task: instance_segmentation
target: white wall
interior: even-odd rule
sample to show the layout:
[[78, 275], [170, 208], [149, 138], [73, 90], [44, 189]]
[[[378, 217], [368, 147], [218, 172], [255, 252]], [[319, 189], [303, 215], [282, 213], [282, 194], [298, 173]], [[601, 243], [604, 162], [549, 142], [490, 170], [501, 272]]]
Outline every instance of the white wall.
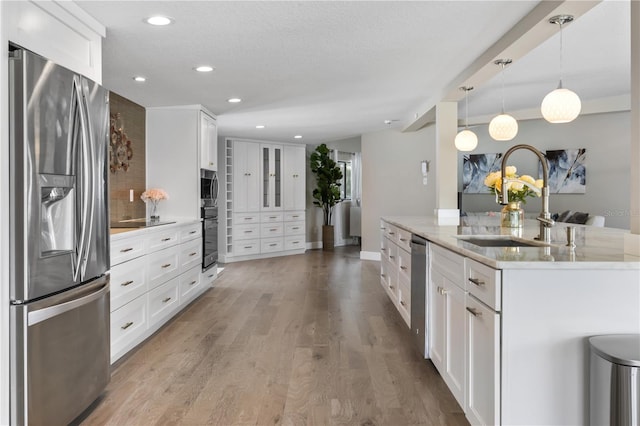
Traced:
[[[435, 158], [436, 149], [435, 138], [435, 126], [431, 126], [416, 132], [402, 133], [397, 130], [388, 130], [362, 135], [362, 252], [379, 253], [380, 243], [379, 221], [381, 216], [400, 215], [432, 215], [436, 205]], [[422, 184], [421, 160], [431, 160], [428, 186]], [[451, 171], [451, 179], [456, 179], [455, 171]]]
[[[506, 152], [511, 146], [523, 143], [531, 145], [542, 151], [549, 150], [586, 148], [586, 161], [587, 169], [585, 194], [550, 194], [550, 212], [558, 213], [568, 210], [586, 212], [592, 215], [605, 216], [605, 226], [628, 229], [630, 224], [630, 205], [629, 201], [630, 187], [630, 112], [620, 112], [579, 116], [574, 122], [563, 124], [551, 124], [543, 120], [519, 121], [519, 132], [515, 139], [509, 142], [497, 142], [490, 138], [486, 125], [473, 128], [479, 139], [479, 145], [471, 154]], [[501, 206], [496, 204], [493, 196], [489, 194], [463, 194], [461, 210], [470, 212], [485, 211], [499, 211]], [[527, 173], [537, 177], [537, 157], [528, 151], [517, 151], [510, 157], [509, 164], [518, 167], [518, 173]], [[538, 213], [541, 208], [541, 201], [536, 198], [530, 198], [525, 206], [526, 213]], [[461, 169], [464, 154], [460, 153], [458, 171], [459, 191], [462, 187]]]

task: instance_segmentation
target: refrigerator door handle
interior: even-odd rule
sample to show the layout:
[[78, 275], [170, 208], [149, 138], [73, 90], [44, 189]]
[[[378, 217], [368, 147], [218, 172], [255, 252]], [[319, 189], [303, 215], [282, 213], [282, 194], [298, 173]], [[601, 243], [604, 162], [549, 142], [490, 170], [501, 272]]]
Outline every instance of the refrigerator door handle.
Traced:
[[83, 224], [83, 228], [85, 228], [85, 233], [83, 255], [81, 261], [82, 267], [81, 274], [83, 281], [85, 278], [85, 272], [89, 255], [91, 240], [90, 236], [93, 232], [95, 208], [95, 157], [94, 148], [93, 131], [90, 118], [88, 101], [85, 92], [84, 87], [80, 85], [82, 106], [87, 124], [86, 127], [86, 138], [84, 138], [85, 148], [85, 156], [81, 157], [85, 160], [84, 167], [87, 179], [86, 184], [87, 189], [86, 194], [85, 203], [89, 205]]
[[91, 219], [89, 216], [91, 208], [89, 204], [93, 198], [89, 183], [93, 180], [89, 169], [90, 157], [88, 145], [90, 145], [88, 135], [89, 131], [86, 104], [82, 91], [80, 76], [74, 76], [73, 82], [74, 92], [79, 111], [81, 132], [81, 138], [79, 158], [77, 166], [80, 176], [81, 193], [80, 197], [81, 211], [81, 228], [79, 241], [77, 250], [74, 274], [74, 281], [77, 281], [86, 268], [86, 261], [87, 255], [84, 251], [87, 249], [88, 223]]
[[108, 281], [105, 278], [95, 285], [100, 289], [88, 295], [56, 305], [46, 307], [29, 312], [27, 320], [28, 326], [31, 326], [71, 310], [90, 303], [98, 299], [109, 291]]

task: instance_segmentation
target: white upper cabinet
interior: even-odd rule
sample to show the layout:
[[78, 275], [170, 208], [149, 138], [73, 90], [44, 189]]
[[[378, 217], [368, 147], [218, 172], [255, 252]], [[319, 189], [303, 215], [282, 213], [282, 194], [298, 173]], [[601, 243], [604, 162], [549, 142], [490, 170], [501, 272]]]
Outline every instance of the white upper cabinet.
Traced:
[[284, 146], [283, 190], [284, 204], [284, 210], [305, 210], [306, 206], [306, 185], [305, 180], [306, 158], [305, 159], [306, 151], [304, 146]]
[[260, 191], [261, 187], [260, 164], [260, 143], [240, 141], [234, 141], [233, 148], [233, 212], [259, 212], [261, 196]]
[[217, 126], [216, 119], [201, 111], [200, 114], [200, 152], [201, 168], [216, 171], [218, 170], [217, 151]]

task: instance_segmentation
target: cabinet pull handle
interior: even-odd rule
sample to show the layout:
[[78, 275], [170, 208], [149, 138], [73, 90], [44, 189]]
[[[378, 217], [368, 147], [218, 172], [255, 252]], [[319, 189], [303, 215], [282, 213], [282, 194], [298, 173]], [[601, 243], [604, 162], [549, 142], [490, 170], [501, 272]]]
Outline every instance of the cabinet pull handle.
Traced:
[[122, 249], [119, 251], [123, 253], [131, 251], [134, 249], [132, 248], [128, 248], [124, 249]]
[[298, 216], [300, 215], [294, 215], [291, 217], [296, 218], [300, 217]]
[[162, 300], [164, 301], [161, 302], [165, 303], [169, 302], [172, 298], [170, 297], [168, 297]]
[[300, 229], [298, 228], [300, 227], [294, 227], [291, 229], [296, 230]]
[[249, 233], [252, 233], [254, 231], [249, 230], [247, 230], [245, 231], [243, 232], [247, 234]]
[[277, 243], [273, 243], [268, 245], [271, 247], [273, 247], [277, 246]]
[[445, 290], [445, 289], [441, 287], [437, 287], [437, 290], [439, 294], [443, 295], [447, 294], [447, 290]]
[[400, 241], [404, 242], [408, 241], [404, 238], [400, 238]]
[[380, 227], [381, 230], [385, 230], [387, 228], [383, 227]]
[[269, 219], [277, 219], [277, 216], [270, 216]]
[[380, 277], [384, 277], [387, 276], [383, 273], [379, 274], [382, 276]]
[[165, 264], [161, 266], [162, 269], [167, 268], [171, 266], [170, 262], [169, 264]]
[[244, 220], [251, 220], [254, 218], [249, 217], [245, 217]]
[[128, 322], [124, 325], [120, 327], [122, 328], [120, 329], [125, 330], [127, 329], [134, 324], [134, 322]]
[[390, 230], [389, 235], [395, 235], [395, 232], [391, 232]]
[[297, 241], [294, 241], [290, 243], [294, 244], [299, 244], [299, 242]]
[[270, 232], [274, 232], [277, 231], [277, 228], [270, 228], [269, 230]]
[[401, 266], [399, 267], [403, 270], [407, 270], [408, 268], [405, 266]]
[[466, 310], [470, 313], [475, 317], [480, 317], [482, 316], [482, 312], [478, 311], [475, 309], [468, 307], [466, 307]]
[[389, 257], [390, 259], [394, 259], [396, 257], [391, 255]]
[[121, 282], [121, 286], [125, 287], [133, 283], [135, 281], [130, 280], [122, 283]]
[[195, 231], [190, 231], [189, 234], [194, 234], [198, 232], [194, 230]]
[[469, 278], [468, 280], [474, 284], [478, 286], [484, 286], [485, 284], [485, 282], [483, 280], [475, 278]]
[[254, 247], [253, 246], [244, 246], [245, 249], [249, 249]]
[[195, 280], [189, 283], [191, 284], [188, 285], [193, 285], [197, 282]]
[[193, 252], [189, 254], [190, 257], [193, 256], [197, 255], [197, 252]]
[[389, 286], [390, 289], [394, 289], [394, 286], [393, 285], [389, 285]]
[[164, 238], [160, 240], [163, 242], [169, 241], [172, 239], [169, 237], [168, 238]]
[[381, 251], [384, 251], [382, 252], [386, 251], [386, 248], [381, 248]]
[[401, 300], [400, 303], [403, 307], [407, 305], [406, 304], [405, 302]]

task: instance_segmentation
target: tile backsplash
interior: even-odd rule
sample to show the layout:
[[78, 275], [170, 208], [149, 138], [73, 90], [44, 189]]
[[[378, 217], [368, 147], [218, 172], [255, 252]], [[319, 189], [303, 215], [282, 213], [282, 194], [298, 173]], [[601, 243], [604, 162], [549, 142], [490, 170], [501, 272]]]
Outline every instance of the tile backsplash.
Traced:
[[[122, 220], [137, 218], [144, 218], [146, 214], [146, 205], [139, 197], [146, 188], [145, 128], [146, 124], [146, 115], [145, 108], [110, 91], [110, 111], [111, 121], [109, 153], [110, 163], [109, 181], [110, 187], [110, 221], [115, 222]], [[133, 189], [133, 197], [130, 196]]]

